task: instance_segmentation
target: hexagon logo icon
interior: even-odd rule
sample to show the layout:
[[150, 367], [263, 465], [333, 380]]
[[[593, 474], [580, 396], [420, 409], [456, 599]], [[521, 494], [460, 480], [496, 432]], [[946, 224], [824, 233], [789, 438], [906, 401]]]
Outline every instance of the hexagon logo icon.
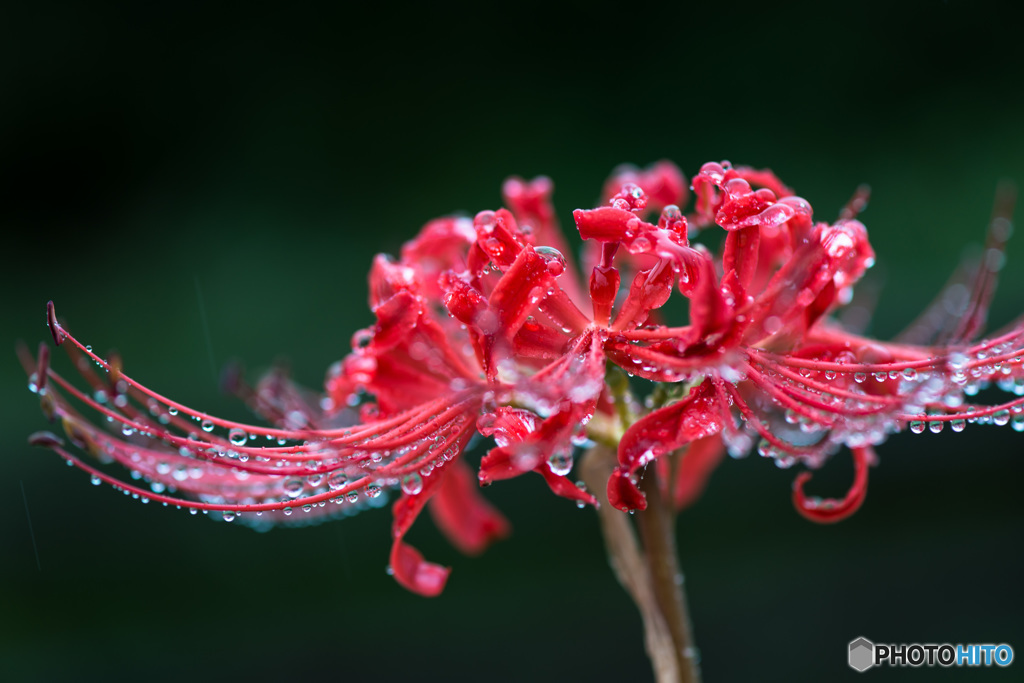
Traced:
[[862, 672], [873, 666], [874, 654], [874, 644], [865, 638], [859, 637], [849, 643], [849, 657], [848, 662], [850, 667], [859, 672]]

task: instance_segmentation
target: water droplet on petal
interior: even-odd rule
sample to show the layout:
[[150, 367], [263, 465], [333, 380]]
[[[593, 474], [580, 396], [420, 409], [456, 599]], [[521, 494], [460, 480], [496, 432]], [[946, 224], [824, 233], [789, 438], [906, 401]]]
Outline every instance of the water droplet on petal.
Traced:
[[546, 262], [548, 271], [552, 275], [557, 277], [565, 271], [566, 265], [566, 260], [559, 250], [545, 246], [535, 247], [535, 252]]
[[573, 464], [573, 458], [570, 452], [555, 452], [548, 458], [548, 465], [553, 473], [560, 476], [565, 476], [571, 471]]

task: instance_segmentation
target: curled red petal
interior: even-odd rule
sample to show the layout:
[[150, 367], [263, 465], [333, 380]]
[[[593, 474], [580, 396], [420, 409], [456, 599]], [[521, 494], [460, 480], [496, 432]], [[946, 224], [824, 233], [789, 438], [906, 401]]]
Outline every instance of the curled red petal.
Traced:
[[650, 167], [642, 174], [637, 182], [650, 197], [653, 203], [661, 206], [672, 205], [683, 205], [688, 198], [688, 189], [685, 177], [677, 166], [671, 162], [662, 160], [656, 163]]
[[615, 319], [612, 329], [616, 331], [638, 326], [644, 324], [652, 311], [664, 305], [671, 295], [675, 274], [665, 261], [660, 260], [651, 268], [638, 272], [631, 283], [630, 290]]
[[377, 307], [375, 311], [378, 321], [376, 331], [373, 338], [374, 347], [378, 350], [382, 350], [394, 347], [405, 341], [417, 324], [423, 311], [423, 301], [408, 291], [400, 291]]
[[537, 472], [542, 475], [552, 492], [561, 497], [581, 503], [597, 506], [597, 499], [591, 494], [571, 481], [568, 477], [554, 473], [548, 463], [545, 462], [536, 468]]
[[610, 504], [617, 509], [627, 512], [638, 510], [645, 510], [647, 506], [646, 496], [640, 491], [633, 479], [633, 475], [626, 469], [620, 467], [615, 469], [609, 479], [607, 493]]
[[392, 508], [393, 521], [392, 532], [394, 539], [390, 560], [390, 564], [394, 577], [401, 585], [418, 594], [428, 597], [433, 597], [441, 593], [444, 587], [451, 569], [425, 560], [420, 552], [403, 541], [405, 535], [424, 507], [443, 486], [445, 480], [449, 478], [451, 466], [459, 461], [453, 460], [445, 463], [434, 469], [431, 475], [421, 479], [422, 487], [416, 494], [403, 492]]
[[532, 248], [526, 248], [521, 251], [508, 268], [490, 295], [489, 302], [492, 310], [497, 314], [500, 329], [508, 338], [512, 338], [533, 311], [537, 300], [533, 296], [536, 289], [543, 286], [547, 288], [552, 282], [553, 278], [547, 267], [547, 261]]
[[619, 443], [618, 456], [620, 465], [609, 480], [608, 491], [609, 501], [614, 507], [626, 511], [646, 508], [643, 496], [633, 481], [633, 473], [667, 452], [673, 451], [690, 442], [713, 435], [722, 428], [722, 414], [711, 379], [707, 379], [691, 391], [687, 397], [669, 406], [656, 410], [633, 424], [625, 433]]
[[798, 475], [793, 484], [793, 503], [799, 513], [809, 520], [820, 523], [834, 523], [845, 519], [858, 510], [866, 497], [868, 480], [868, 467], [876, 458], [872, 447], [851, 448], [854, 462], [855, 475], [853, 484], [843, 499], [819, 499], [805, 496], [804, 485], [813, 475], [809, 472], [803, 472]]
[[465, 217], [446, 217], [433, 220], [425, 225], [414, 239], [403, 246], [401, 252], [401, 263], [415, 269], [420, 286], [425, 294], [434, 299], [439, 298], [442, 293], [438, 284], [439, 276], [447, 270], [462, 272], [467, 269], [469, 248], [477, 239], [471, 220]]
[[594, 322], [601, 326], [609, 323], [615, 298], [620, 288], [620, 275], [618, 269], [612, 266], [597, 265], [593, 269], [590, 280], [590, 292]]
[[788, 197], [794, 194], [793, 190], [788, 187], [777, 177], [771, 169], [758, 169], [741, 166], [736, 168], [730, 173], [745, 180], [750, 184], [769, 189], [780, 198]]
[[409, 291], [415, 294], [419, 288], [418, 278], [415, 269], [407, 265], [397, 262], [387, 254], [378, 254], [374, 259], [369, 276], [369, 303], [372, 311], [399, 291]]
[[469, 283], [457, 277], [447, 275], [443, 278], [445, 291], [443, 301], [445, 308], [456, 319], [463, 323], [470, 325], [487, 334], [493, 333], [497, 323], [497, 318], [492, 313], [489, 317], [489, 307], [487, 301], [481, 293]]
[[420, 552], [398, 538], [393, 544], [390, 556], [390, 564], [395, 580], [406, 589], [425, 597], [435, 597], [443, 591], [450, 573], [450, 568], [426, 561]]
[[696, 339], [703, 339], [713, 334], [724, 331], [733, 320], [733, 307], [727, 301], [720, 287], [714, 271], [714, 266], [710, 258], [704, 257], [700, 262], [696, 287], [692, 293], [690, 307], [690, 316]]
[[[774, 203], [775, 195], [769, 191], [750, 192], [747, 184], [747, 193], [734, 199], [727, 199], [716, 214], [715, 221], [721, 227], [729, 231], [758, 226], [768, 227], [780, 224], [792, 217], [794, 211], [787, 205]], [[736, 180], [736, 184], [744, 181]]]
[[657, 208], [672, 204], [681, 205], [686, 202], [688, 193], [686, 180], [679, 168], [671, 162], [662, 160], [644, 169], [640, 169], [629, 165], [618, 168], [605, 183], [603, 194], [605, 200], [612, 198], [626, 183], [638, 185], [650, 199], [649, 208]]
[[687, 396], [678, 402], [652, 412], [636, 422], [626, 432], [619, 443], [618, 458], [621, 466], [632, 473], [664, 454], [696, 440], [716, 434], [722, 427], [722, 414], [711, 379], [705, 379], [701, 384], [691, 390]]
[[582, 239], [587, 240], [591, 239], [602, 242], [629, 242], [645, 224], [649, 229], [654, 227], [645, 223], [629, 210], [609, 206], [586, 210], [575, 210], [573, 216]]
[[[518, 228], [516, 221], [511, 212], [506, 209], [500, 209], [496, 211], [481, 211], [474, 217], [473, 226], [477, 234], [476, 244], [482, 254], [502, 270], [508, 268], [515, 260], [517, 256], [527, 244], [526, 237]], [[486, 266], [486, 262], [481, 264], [473, 264]]]
[[596, 407], [596, 398], [580, 404], [565, 403], [559, 411], [540, 422], [528, 411], [501, 407], [492, 415], [486, 415], [483, 419], [490, 423], [480, 430], [485, 434], [493, 434], [500, 445], [492, 449], [482, 458], [479, 474], [480, 484], [487, 485], [495, 481], [513, 478], [530, 471], [540, 474], [554, 494], [579, 502], [596, 505], [596, 498], [577, 486], [565, 476], [554, 472], [551, 462], [567, 456], [572, 434], [583, 419], [592, 414]]
[[745, 290], [749, 288], [757, 269], [760, 246], [760, 227], [753, 226], [729, 232], [726, 238], [723, 260], [723, 266], [726, 273], [732, 270], [736, 272], [740, 283]]

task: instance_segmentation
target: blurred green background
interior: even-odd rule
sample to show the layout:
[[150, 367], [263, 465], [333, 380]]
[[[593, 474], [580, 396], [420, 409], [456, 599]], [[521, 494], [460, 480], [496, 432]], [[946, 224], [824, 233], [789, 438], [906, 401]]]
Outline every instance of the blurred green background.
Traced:
[[[10, 681], [339, 679], [391, 681], [649, 680], [638, 614], [607, 568], [594, 514], [552, 497], [538, 477], [502, 483], [486, 491], [515, 524], [515, 535], [477, 559], [460, 557], [424, 518], [409, 537], [429, 558], [455, 566], [447, 591], [436, 601], [411, 596], [386, 576], [390, 515], [380, 510], [316, 527], [261, 533], [126, 499], [24, 442], [28, 433], [48, 427], [13, 355], [14, 339], [47, 340], [44, 305], [50, 298], [71, 330], [101, 351], [117, 347], [134, 377], [195, 407], [238, 418], [246, 412], [218, 390], [215, 374], [228, 358], [242, 359], [251, 373], [285, 357], [300, 381], [318, 387], [327, 366], [345, 353], [352, 332], [370, 322], [364, 279], [373, 253], [395, 250], [432, 216], [498, 207], [500, 183], [508, 175], [551, 175], [563, 224], [573, 208], [593, 206], [607, 172], [619, 163], [673, 159], [690, 175], [707, 159], [770, 167], [830, 219], [861, 182], [875, 191], [865, 216], [880, 263], [869, 277], [884, 288], [872, 332], [891, 336], [921, 310], [956, 265], [964, 246], [982, 239], [997, 181], [1024, 183], [1024, 88], [1018, 32], [1005, 6], [956, 1], [885, 5], [676, 4], [669, 12], [645, 5], [503, 4], [485, 13], [395, 6], [280, 10], [248, 4], [191, 10], [177, 5], [8, 3], [0, 15], [0, 225], [2, 229], [0, 394], [4, 475], [0, 480], [0, 677]], [[807, 523], [790, 508], [791, 473], [755, 457], [723, 464], [704, 498], [680, 519], [679, 539], [706, 680], [853, 680], [845, 660], [847, 642], [861, 634], [877, 642], [1007, 642], [1024, 655], [1023, 436], [973, 425], [963, 433], [896, 437], [880, 448], [867, 502], [855, 517], [831, 528]], [[1000, 325], [1024, 310], [1024, 240], [1012, 243], [991, 319]], [[1007, 671], [883, 670], [868, 674], [881, 680], [1020, 680], [1021, 661]], [[851, 478], [848, 458], [838, 457], [814, 478], [813, 493], [842, 495]]]

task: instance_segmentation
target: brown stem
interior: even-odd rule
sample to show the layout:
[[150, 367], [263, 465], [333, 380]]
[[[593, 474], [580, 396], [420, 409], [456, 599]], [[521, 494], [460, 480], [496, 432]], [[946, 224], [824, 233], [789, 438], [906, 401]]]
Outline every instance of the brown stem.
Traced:
[[636, 515], [643, 540], [642, 548], [629, 516], [609, 505], [606, 495], [607, 482], [616, 462], [615, 452], [607, 446], [598, 445], [588, 451], [580, 463], [580, 475], [601, 504], [598, 513], [611, 566], [618, 580], [637, 605], [644, 625], [645, 647], [652, 663], [657, 683], [699, 683], [700, 675], [697, 667], [690, 626], [676, 554], [671, 510], [658, 491], [657, 482], [648, 471], [645, 487], [649, 509]]
[[680, 680], [686, 683], [692, 683], [700, 680], [696, 650], [693, 645], [692, 632], [685, 595], [683, 590], [684, 578], [679, 566], [675, 537], [675, 512], [663, 495], [658, 480], [656, 467], [650, 467], [644, 477], [642, 488], [646, 495], [648, 508], [636, 514], [637, 521], [655, 594], [670, 629], [674, 646], [674, 655], [678, 658], [681, 675]]

